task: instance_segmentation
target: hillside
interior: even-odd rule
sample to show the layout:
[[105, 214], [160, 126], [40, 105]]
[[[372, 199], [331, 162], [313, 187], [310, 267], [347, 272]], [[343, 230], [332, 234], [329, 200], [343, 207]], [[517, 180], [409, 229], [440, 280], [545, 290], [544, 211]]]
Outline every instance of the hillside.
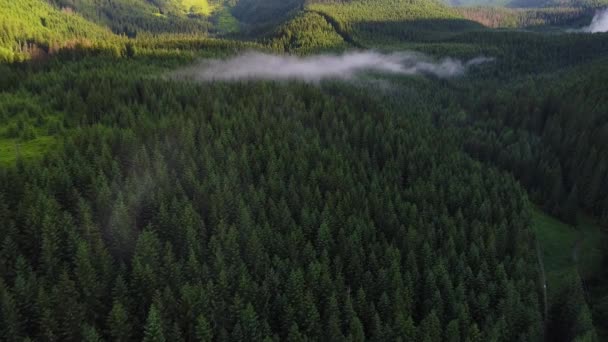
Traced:
[[476, 7], [460, 7], [455, 10], [466, 18], [480, 23], [487, 27], [498, 28], [516, 28], [533, 27], [537, 28], [549, 25], [574, 26], [589, 22], [594, 12], [593, 9], [578, 7], [562, 7], [540, 8], [514, 8], [478, 6]]
[[43, 53], [53, 49], [57, 49], [67, 44], [86, 44], [96, 41], [113, 39], [112, 34], [108, 29], [87, 20], [78, 14], [68, 10], [61, 10], [41, 0], [22, 0], [18, 1], [6, 0], [0, 0], [0, 52], [0, 60], [6, 60], [10, 61], [24, 59], [27, 55]]
[[304, 2], [304, 0], [235, 0], [236, 3], [232, 9], [233, 15], [241, 22], [249, 26], [263, 26], [267, 27], [280, 24], [286, 17], [300, 9]]
[[348, 23], [375, 22], [388, 22], [409, 21], [421, 19], [434, 19], [457, 18], [457, 15], [448, 7], [434, 0], [416, 0], [412, 1], [392, 0], [383, 0], [377, 1], [367, 0], [331, 1], [313, 0], [306, 3], [308, 9], [326, 13], [331, 15], [341, 22]]
[[457, 6], [470, 7], [474, 6], [495, 7], [520, 8], [528, 8], [532, 9], [539, 8], [596, 8], [608, 5], [608, 0], [446, 0], [446, 4], [453, 6]]
[[123, 34], [133, 37], [142, 32], [190, 32], [205, 33], [212, 30], [212, 24], [210, 20], [210, 16], [215, 7], [206, 0], [120, 0], [106, 1], [84, 0], [50, 0], [57, 6], [61, 8], [69, 8], [90, 20], [109, 27], [116, 33]]
[[464, 20], [463, 16], [453, 9], [435, 0], [417, 0], [413, 1], [387, 0], [374, 1], [370, 0], [354, 0], [345, 2], [312, 1], [307, 3], [306, 9], [323, 15], [335, 26], [337, 31], [345, 34], [362, 45], [371, 46], [379, 44], [419, 40], [424, 39], [435, 39], [452, 31], [462, 31], [478, 29], [482, 26], [472, 21]]
[[270, 26], [279, 24], [288, 14], [302, 6], [303, 0], [144, 0], [116, 0], [105, 2], [101, 2], [93, 0], [51, 0], [60, 7], [72, 8], [90, 20], [109, 26], [115, 33], [123, 33], [133, 37], [139, 32], [169, 32], [214, 34], [231, 33], [239, 30], [250, 31], [257, 31]]
[[308, 53], [312, 51], [343, 50], [350, 46], [352, 47], [352, 43], [345, 34], [342, 35], [336, 31], [337, 28], [329, 22], [326, 17], [315, 12], [306, 11], [300, 14], [278, 27], [271, 37], [271, 46], [277, 50], [282, 50], [294, 53]]

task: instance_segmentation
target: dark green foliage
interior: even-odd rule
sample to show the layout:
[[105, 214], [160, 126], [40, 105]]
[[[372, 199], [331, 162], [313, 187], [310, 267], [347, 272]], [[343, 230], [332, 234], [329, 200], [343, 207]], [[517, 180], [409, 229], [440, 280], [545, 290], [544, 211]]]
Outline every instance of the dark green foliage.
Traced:
[[300, 8], [303, 4], [305, 0], [229, 0], [229, 2], [236, 2], [232, 12], [240, 21], [249, 25], [261, 25], [278, 24], [292, 12]]
[[565, 282], [564, 288], [560, 289], [560, 293], [556, 296], [557, 301], [551, 309], [550, 313], [551, 317], [550, 325], [548, 327], [548, 338], [553, 341], [571, 341], [577, 338], [592, 340], [596, 338], [591, 315], [585, 301], [582, 284], [578, 274], [568, 274], [569, 281]]
[[[575, 228], [579, 222], [580, 212], [594, 216], [602, 226], [606, 224], [606, 192], [600, 190], [606, 187], [607, 178], [605, 160], [608, 155], [604, 141], [606, 120], [605, 99], [608, 95], [603, 81], [608, 73], [604, 65], [603, 51], [587, 55], [598, 60], [557, 74], [547, 74], [520, 82], [506, 84], [490, 80], [477, 82], [470, 78], [465, 82], [456, 82], [447, 88], [442, 96], [436, 89], [431, 92], [441, 98], [447, 109], [438, 111], [435, 116], [436, 125], [453, 131], [461, 139], [464, 149], [477, 159], [489, 162], [513, 173], [529, 190], [534, 201]], [[549, 322], [569, 331], [558, 332], [556, 336], [562, 336], [566, 339], [585, 336], [594, 332], [587, 327], [576, 330], [574, 326], [589, 324], [589, 305], [595, 324], [601, 328], [605, 321], [601, 302], [606, 293], [606, 275], [599, 273], [584, 275], [583, 281], [590, 294], [586, 298], [556, 293], [557, 302], [549, 313]], [[568, 305], [580, 308], [580, 314], [559, 315]], [[584, 49], [568, 51], [569, 55], [581, 57], [588, 54]], [[572, 282], [571, 291], [582, 291], [580, 282]], [[564, 253], [564, 259], [577, 258], [568, 248]], [[576, 304], [561, 302], [564, 296], [569, 296]], [[570, 241], [570, 245], [576, 246], [577, 241]], [[474, 93], [474, 98], [466, 95]]]
[[[155, 341], [273, 340], [494, 341], [595, 338], [593, 324], [606, 315], [605, 300], [587, 307], [581, 279], [576, 275], [544, 316], [543, 288], [531, 226], [527, 187], [533, 200], [575, 225], [580, 209], [606, 221], [608, 217], [606, 141], [605, 68], [601, 64], [608, 51], [606, 36], [491, 31], [463, 18], [455, 11], [433, 1], [385, 1], [309, 2], [304, 12], [294, 13], [301, 2], [266, 3], [242, 0], [238, 2], [214, 2], [254, 27], [295, 14], [288, 22], [273, 29], [267, 44], [199, 37], [210, 29], [206, 16], [180, 13], [173, 1], [117, 1], [115, 11], [105, 11], [111, 3], [87, 9], [88, 1], [59, 3], [133, 38], [113, 36], [102, 42], [86, 28], [49, 36], [37, 34], [56, 24], [52, 17], [37, 18], [19, 60], [28, 53], [34, 62], [0, 66], [0, 117], [3, 123], [0, 137], [2, 144], [24, 144], [49, 140], [56, 142], [26, 159], [1, 149], [0, 206], [0, 339]], [[159, 76], [199, 56], [225, 56], [248, 48], [305, 53], [321, 50], [340, 50], [350, 45], [416, 48], [434, 55], [469, 58], [484, 55], [497, 58], [495, 63], [469, 69], [469, 75], [454, 80], [392, 77], [377, 82], [304, 84], [297, 83], [249, 82], [195, 84]], [[0, 47], [9, 46], [12, 58], [22, 39], [11, 24], [4, 27]], [[554, 77], [542, 74], [576, 65], [581, 68]], [[157, 17], [141, 17], [140, 8], [158, 10]], [[593, 288], [604, 299], [601, 274]], [[31, 43], [45, 51], [45, 58], [36, 58]], [[269, 7], [252, 18], [262, 5]]]
[[512, 170], [531, 190], [537, 200], [543, 202], [546, 208], [575, 226], [579, 207], [599, 218], [605, 217], [608, 192], [601, 191], [608, 183], [607, 117], [604, 98], [608, 95], [604, 80], [608, 71], [601, 61], [585, 67], [581, 67], [560, 77], [560, 82], [555, 82], [555, 77], [550, 76], [518, 85], [509, 90], [497, 94], [486, 87], [488, 95], [481, 95], [482, 100], [472, 107], [465, 108], [475, 122], [472, 134], [466, 135], [465, 148], [479, 159], [491, 160], [501, 167]]
[[163, 329], [163, 324], [162, 320], [161, 315], [158, 310], [154, 304], [152, 304], [149, 311], [146, 322], [144, 330], [144, 336], [142, 341], [147, 342], [163, 342], [166, 340], [164, 336]]
[[201, 315], [197, 318], [196, 322], [195, 331], [195, 335], [197, 340], [203, 342], [212, 341], [213, 339], [213, 332], [210, 326], [208, 321], [205, 319], [203, 315]]
[[[16, 226], [6, 237], [16, 242], [15, 251], [23, 256], [25, 275], [17, 278], [13, 258], [6, 259], [3, 296], [7, 334], [30, 333], [64, 339], [147, 340], [283, 339], [288, 340], [318, 339], [328, 335], [334, 340], [417, 338], [441, 341], [446, 334], [475, 335], [482, 339], [492, 335], [498, 324], [519, 324], [521, 337], [536, 339], [541, 335], [534, 247], [531, 240], [527, 199], [513, 178], [473, 161], [458, 149], [452, 138], [428, 122], [423, 107], [416, 106], [404, 112], [402, 103], [371, 96], [363, 89], [349, 86], [259, 83], [196, 85], [137, 76], [136, 59], [113, 60], [112, 68], [104, 68], [104, 59], [97, 58], [95, 72], [86, 67], [91, 60], [68, 64], [68, 70], [48, 69], [30, 73], [19, 82], [25, 91], [37, 92], [50, 103], [49, 111], [68, 112], [63, 121], [69, 133], [62, 135], [61, 148], [36, 161], [7, 168], [0, 176], [0, 192], [7, 195], [5, 218]], [[37, 297], [17, 299], [23, 285], [33, 287]], [[29, 322], [24, 314], [31, 303], [39, 319]], [[509, 291], [487, 291], [500, 283], [508, 284]], [[510, 238], [496, 241], [497, 231], [503, 229]], [[38, 278], [37, 285], [25, 285], [20, 279]], [[510, 340], [515, 336], [503, 334], [497, 340]], [[23, 234], [40, 238], [22, 240]], [[499, 266], [506, 272], [493, 272]]]
[[277, 50], [282, 50], [299, 53], [304, 53], [313, 51], [345, 48], [347, 45], [343, 38], [334, 28], [322, 15], [312, 12], [305, 12], [279, 27], [274, 35], [271, 45]]

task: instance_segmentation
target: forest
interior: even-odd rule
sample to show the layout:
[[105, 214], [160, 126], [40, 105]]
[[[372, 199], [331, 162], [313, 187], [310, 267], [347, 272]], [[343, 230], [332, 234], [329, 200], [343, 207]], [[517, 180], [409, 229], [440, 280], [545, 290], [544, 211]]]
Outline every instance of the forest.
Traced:
[[[352, 0], [348, 1], [206, 0], [0, 0], [0, 340], [5, 341], [501, 341], [603, 341], [608, 333], [608, 33], [582, 33], [601, 3], [569, 3], [547, 7], [452, 7], [435, 0]], [[316, 81], [259, 79], [199, 81], [182, 75], [252, 51], [293, 58], [343, 56], [352, 51], [374, 51], [381, 56], [409, 52], [427, 68], [415, 73], [362, 72], [349, 78]], [[459, 65], [463, 72], [445, 77], [428, 69], [441, 63]]]

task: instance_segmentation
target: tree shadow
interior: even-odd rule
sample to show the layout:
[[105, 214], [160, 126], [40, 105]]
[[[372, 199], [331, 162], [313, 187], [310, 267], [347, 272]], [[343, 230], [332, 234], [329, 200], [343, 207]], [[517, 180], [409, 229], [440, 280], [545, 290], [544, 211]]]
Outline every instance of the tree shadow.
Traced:
[[368, 22], [361, 22], [353, 24], [352, 27], [355, 36], [367, 41], [372, 42], [375, 40], [386, 40], [406, 42], [437, 42], [465, 32], [482, 30], [487, 29], [482, 25], [474, 21], [463, 19], [418, 19], [420, 20], [402, 21]]

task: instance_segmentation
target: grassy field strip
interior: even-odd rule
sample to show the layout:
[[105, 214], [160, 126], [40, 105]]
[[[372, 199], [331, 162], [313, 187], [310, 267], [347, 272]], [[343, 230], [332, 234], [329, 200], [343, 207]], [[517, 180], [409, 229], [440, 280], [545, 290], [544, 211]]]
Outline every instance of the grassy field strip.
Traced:
[[600, 267], [599, 263], [601, 258], [600, 248], [600, 244], [602, 233], [601, 228], [597, 226], [588, 218], [582, 218], [580, 224], [576, 227], [572, 227], [553, 217], [535, 208], [533, 218], [533, 225], [542, 249], [545, 266], [550, 278], [564, 271], [579, 267], [580, 275], [584, 277], [595, 271]]
[[[592, 304], [597, 300], [585, 285], [585, 280], [600, 270], [602, 258], [600, 250], [604, 231], [590, 219], [586, 217], [581, 217], [576, 227], [571, 226], [545, 213], [536, 207], [533, 211], [533, 226], [542, 255], [542, 260], [538, 260], [544, 268], [546, 277], [546, 287], [545, 292], [548, 299], [548, 307], [559, 296], [560, 290], [569, 285], [569, 280], [572, 274], [578, 273], [580, 277], [587, 303]], [[599, 331], [600, 336], [606, 336], [605, 332]]]
[[30, 159], [37, 158], [41, 156], [56, 144], [56, 137], [52, 136], [41, 136], [28, 141], [21, 141], [18, 139], [0, 139], [0, 165], [4, 166], [14, 164], [18, 157], [25, 159]]
[[182, 7], [186, 10], [186, 12], [208, 16], [214, 11], [213, 6], [206, 0], [182, 0], [181, 3]]

